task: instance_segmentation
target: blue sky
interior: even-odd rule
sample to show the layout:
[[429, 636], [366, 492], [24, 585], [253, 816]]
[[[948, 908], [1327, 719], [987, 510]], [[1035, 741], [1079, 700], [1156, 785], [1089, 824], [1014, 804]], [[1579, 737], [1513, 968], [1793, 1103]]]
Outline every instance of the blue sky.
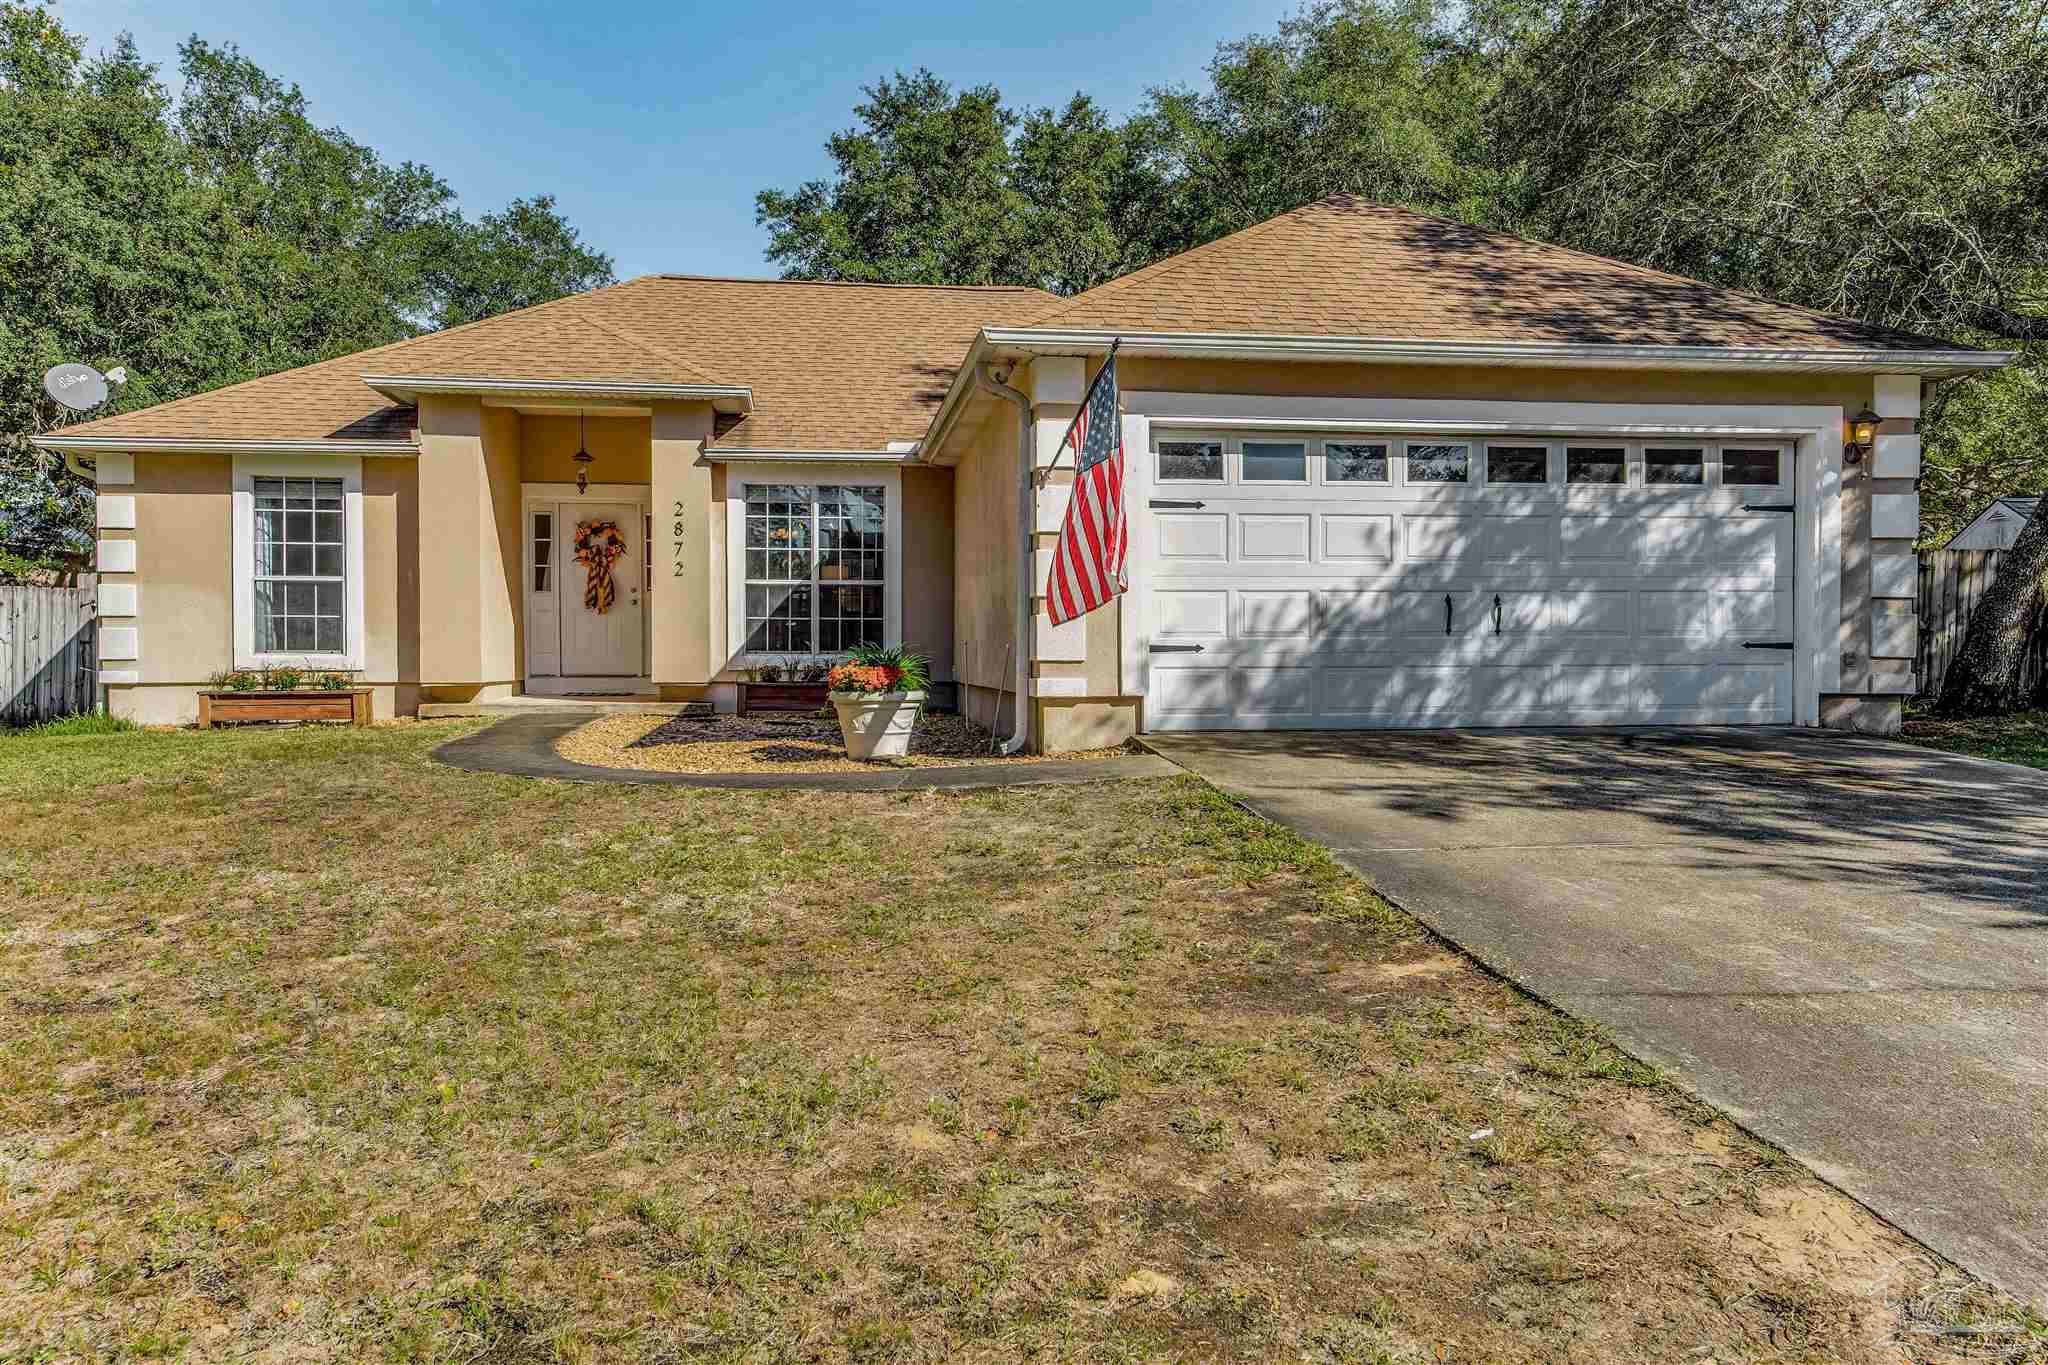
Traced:
[[551, 191], [588, 241], [614, 255], [621, 278], [658, 271], [771, 275], [751, 205], [758, 188], [790, 187], [826, 172], [825, 137], [850, 124], [860, 87], [891, 71], [927, 66], [958, 85], [995, 82], [1013, 106], [1057, 105], [1082, 88], [1120, 114], [1137, 105], [1148, 85], [1200, 80], [1217, 42], [1272, 28], [1295, 0], [1045, 0], [1034, 6], [939, 0], [889, 5], [738, 0], [722, 3], [494, 4], [479, 0], [281, 4], [234, 0], [59, 0], [59, 19], [98, 48], [126, 29], [174, 81], [175, 47], [188, 34], [234, 42], [269, 71], [304, 88], [319, 123], [339, 126], [392, 160], [418, 159], [442, 174], [474, 214], [520, 196]]

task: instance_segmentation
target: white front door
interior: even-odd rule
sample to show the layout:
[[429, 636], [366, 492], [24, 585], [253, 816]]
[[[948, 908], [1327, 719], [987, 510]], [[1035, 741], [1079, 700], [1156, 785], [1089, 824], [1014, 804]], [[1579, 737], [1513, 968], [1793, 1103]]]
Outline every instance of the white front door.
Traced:
[[1789, 723], [1792, 718], [1793, 485], [1791, 448], [1758, 441], [1642, 443], [1594, 438], [1190, 437], [1156, 442], [1149, 510], [1155, 531], [1149, 578], [1147, 726], [1154, 729], [1384, 728], [1441, 726]]
[[[637, 503], [598, 502], [582, 498], [560, 501], [529, 501], [526, 506], [526, 649], [528, 678], [597, 679], [621, 683], [645, 676], [644, 645], [646, 583], [645, 508]], [[578, 560], [579, 538], [589, 537], [592, 559], [607, 549], [608, 590], [591, 583], [591, 564]]]
[[[563, 503], [558, 521], [562, 542], [563, 584], [559, 602], [562, 674], [569, 677], [630, 677], [642, 673], [643, 601], [642, 511], [636, 504]], [[617, 551], [609, 563], [610, 593], [606, 593], [591, 583], [591, 566], [578, 559], [579, 540], [588, 534], [596, 554], [609, 542]]]

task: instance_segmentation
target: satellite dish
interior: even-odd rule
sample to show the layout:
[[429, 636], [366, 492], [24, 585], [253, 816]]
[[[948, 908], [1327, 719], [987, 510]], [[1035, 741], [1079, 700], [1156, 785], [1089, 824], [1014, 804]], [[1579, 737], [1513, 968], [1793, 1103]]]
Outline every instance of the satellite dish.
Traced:
[[75, 411], [88, 411], [104, 403], [108, 398], [110, 382], [116, 385], [126, 383], [125, 369], [117, 368], [104, 375], [93, 367], [78, 363], [66, 363], [51, 368], [44, 376], [43, 385], [46, 392], [53, 400]]

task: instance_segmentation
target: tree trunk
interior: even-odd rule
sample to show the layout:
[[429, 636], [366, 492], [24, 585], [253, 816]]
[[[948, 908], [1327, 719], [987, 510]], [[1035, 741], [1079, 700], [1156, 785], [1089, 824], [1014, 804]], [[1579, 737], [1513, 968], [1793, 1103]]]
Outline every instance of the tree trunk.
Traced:
[[1948, 670], [1936, 709], [1940, 714], [1957, 717], [1997, 715], [2025, 709], [2031, 700], [2020, 688], [2027, 629], [2048, 562], [2048, 499], [2043, 499], [2002, 561], [1997, 576], [1970, 616], [1962, 647]]

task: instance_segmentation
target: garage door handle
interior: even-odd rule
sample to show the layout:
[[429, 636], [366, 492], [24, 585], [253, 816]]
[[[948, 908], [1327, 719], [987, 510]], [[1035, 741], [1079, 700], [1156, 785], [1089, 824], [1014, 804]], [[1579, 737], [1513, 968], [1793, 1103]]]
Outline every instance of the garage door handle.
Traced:
[[1199, 653], [1204, 651], [1204, 647], [1198, 644], [1152, 644], [1149, 648], [1151, 653]]

